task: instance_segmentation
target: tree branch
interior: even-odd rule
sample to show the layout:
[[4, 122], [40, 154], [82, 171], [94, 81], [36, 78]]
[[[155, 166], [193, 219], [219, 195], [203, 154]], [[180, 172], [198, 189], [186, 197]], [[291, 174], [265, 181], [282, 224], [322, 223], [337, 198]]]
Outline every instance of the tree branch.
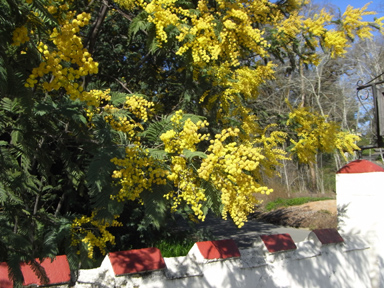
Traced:
[[64, 192], [60, 199], [56, 209], [55, 212], [54, 217], [56, 217], [56, 219], [58, 215], [64, 202], [65, 196]]
[[127, 87], [126, 86], [123, 82], [116, 78], [109, 75], [103, 74], [99, 74], [99, 75], [108, 77], [113, 79], [121, 85], [128, 93], [133, 94], [133, 92]]
[[103, 1], [103, 3], [101, 7], [97, 18], [94, 24], [92, 29], [91, 34], [86, 40], [84, 44], [84, 48], [88, 46], [88, 51], [92, 54], [96, 41], [98, 35], [101, 29], [101, 26], [105, 18], [109, 8], [107, 4]]

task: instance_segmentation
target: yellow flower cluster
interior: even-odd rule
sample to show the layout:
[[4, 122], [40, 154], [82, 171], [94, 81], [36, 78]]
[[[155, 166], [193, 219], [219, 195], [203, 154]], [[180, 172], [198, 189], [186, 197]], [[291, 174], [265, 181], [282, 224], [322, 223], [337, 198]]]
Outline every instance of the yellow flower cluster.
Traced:
[[325, 40], [324, 47], [328, 48], [331, 52], [331, 57], [335, 57], [343, 54], [346, 53], [346, 48], [351, 46], [347, 44], [348, 40], [344, 37], [344, 32], [340, 31], [331, 30], [326, 32], [324, 38]]
[[171, 191], [164, 196], [167, 200], [171, 199], [173, 200], [173, 204], [171, 208], [171, 211], [175, 212], [181, 203], [181, 201], [185, 201], [186, 204], [190, 206], [194, 214], [199, 220], [203, 221], [205, 220], [205, 216], [202, 210], [202, 202], [207, 200], [205, 194], [205, 189], [199, 187], [199, 183], [197, 175], [193, 167], [187, 167], [187, 160], [182, 156], [173, 156], [171, 166], [171, 173], [167, 176], [168, 180], [172, 181], [175, 187], [176, 187], [176, 191]]
[[196, 15], [191, 15], [191, 26], [184, 26], [180, 28], [180, 33], [177, 37], [178, 41], [182, 43], [187, 37], [193, 35], [193, 40], [188, 41], [183, 45], [179, 49], [176, 54], [179, 55], [183, 55], [186, 51], [191, 50], [194, 63], [197, 65], [203, 65], [213, 60], [217, 60], [221, 51], [220, 43], [219, 43], [214, 30], [215, 27], [214, 22], [214, 16], [206, 13], [199, 17]]
[[124, 159], [120, 159], [114, 158], [110, 160], [122, 169], [114, 171], [112, 177], [116, 179], [121, 179], [117, 182], [122, 186], [117, 195], [111, 195], [111, 199], [115, 199], [120, 202], [126, 200], [135, 200], [139, 198], [140, 194], [143, 190], [151, 190], [153, 185], [165, 185], [166, 183], [167, 170], [163, 169], [160, 162], [152, 158], [147, 151], [135, 145], [134, 146], [126, 148], [126, 155]]
[[184, 150], [188, 150], [192, 152], [196, 151], [196, 145], [201, 142], [208, 139], [208, 135], [198, 133], [198, 130], [208, 126], [208, 121], [198, 121], [196, 124], [188, 118], [183, 124], [181, 121], [184, 113], [180, 109], [172, 116], [171, 120], [173, 124], [173, 129], [163, 133], [160, 137], [164, 144], [164, 150], [169, 153], [174, 153], [178, 156], [171, 156], [171, 171], [167, 178], [172, 181], [177, 191], [171, 191], [164, 196], [168, 199], [172, 199], [173, 201], [172, 211], [176, 211], [182, 200], [189, 206], [190, 206], [195, 216], [200, 220], [204, 221], [205, 216], [202, 210], [202, 206], [201, 202], [206, 201], [205, 190], [201, 188], [196, 171], [183, 154]]
[[360, 139], [360, 137], [354, 134], [345, 131], [341, 131], [337, 133], [336, 137], [336, 141], [335, 145], [336, 147], [347, 162], [347, 160], [345, 155], [345, 151], [346, 152], [352, 155], [355, 151], [360, 150], [360, 149], [356, 144]]
[[323, 8], [320, 13], [321, 14], [316, 14], [312, 17], [309, 17], [304, 20], [303, 19], [303, 23], [304, 29], [305, 29], [311, 34], [317, 36], [321, 36], [325, 34], [326, 33], [326, 29], [324, 23], [329, 23], [333, 20], [333, 16], [326, 12]]
[[26, 87], [33, 87], [39, 82], [39, 78], [51, 74], [49, 81], [42, 82], [42, 87], [47, 91], [58, 90], [63, 87], [72, 99], [79, 99], [87, 102], [88, 105], [97, 105], [99, 93], [83, 91], [83, 87], [77, 83], [77, 79], [90, 74], [94, 74], [98, 72], [98, 63], [94, 62], [89, 52], [83, 47], [81, 38], [78, 34], [81, 28], [88, 24], [91, 17], [90, 13], [82, 13], [75, 16], [75, 12], [67, 12], [66, 18], [60, 21], [60, 29], [54, 28], [50, 36], [51, 44], [45, 44], [41, 42], [38, 45], [38, 49], [44, 60], [40, 63], [39, 67], [33, 69], [31, 75], [27, 80]]
[[141, 121], [146, 122], [148, 121], [148, 117], [149, 115], [154, 113], [154, 103], [147, 100], [140, 96], [134, 95], [130, 96], [128, 96], [124, 106], [127, 109], [134, 115], [141, 120]]
[[48, 11], [48, 12], [52, 14], [56, 14], [58, 11], [57, 7], [52, 5], [50, 7], [49, 5], [47, 9]]
[[225, 92], [226, 98], [230, 97], [230, 96], [234, 97], [236, 94], [241, 93], [245, 99], [253, 99], [257, 98], [259, 86], [266, 81], [274, 78], [274, 70], [275, 65], [271, 62], [270, 62], [264, 66], [259, 66], [255, 69], [248, 67], [242, 67], [236, 70], [234, 77], [233, 77], [235, 81], [231, 81], [232, 83], [227, 82], [228, 88]]
[[13, 41], [12, 45], [17, 46], [18, 46], [30, 40], [29, 36], [28, 35], [28, 29], [24, 26], [23, 26], [15, 29], [13, 33]]
[[364, 7], [360, 8], [354, 8], [349, 5], [343, 15], [342, 22], [342, 27], [346, 36], [347, 36], [353, 39], [355, 34], [356, 35], [361, 38], [370, 38], [374, 35], [371, 34], [372, 29], [369, 25], [369, 22], [363, 20], [362, 22], [363, 16], [370, 15], [375, 15], [377, 12], [370, 11], [366, 11], [370, 3], [367, 3]]
[[[268, 1], [258, 1], [257, 5], [245, 5], [240, 1], [222, 1], [218, 4], [220, 8], [213, 13], [209, 6], [209, 1], [201, 0], [198, 5], [199, 14], [190, 13], [190, 26], [184, 25], [179, 29], [180, 33], [177, 37], [178, 41], [183, 44], [176, 54], [183, 55], [186, 51], [191, 50], [195, 65], [204, 66], [206, 62], [212, 64], [212, 61], [220, 60], [222, 63], [228, 61], [228, 64], [235, 67], [239, 65], [239, 60], [245, 50], [251, 51], [263, 57], [268, 55], [266, 50], [268, 43], [263, 38], [263, 32], [252, 25], [255, 19], [255, 11], [259, 12], [269, 5]], [[217, 19], [221, 19], [223, 27], [218, 34], [217, 30]], [[266, 13], [270, 9], [265, 9]]]
[[[37, 48], [42, 57], [42, 61], [38, 67], [33, 68], [32, 73], [26, 81], [25, 86], [33, 88], [37, 85], [44, 90], [48, 92], [63, 89], [73, 100], [78, 99], [86, 103], [88, 107], [86, 110], [89, 121], [91, 121], [94, 114], [100, 112], [99, 107], [110, 100], [109, 89], [105, 91], [96, 90], [84, 91], [81, 78], [90, 74], [98, 73], [98, 63], [95, 63], [90, 53], [83, 46], [80, 31], [84, 26], [88, 25], [91, 18], [90, 14], [85, 12], [78, 14], [74, 11], [69, 11], [69, 5], [63, 1], [51, 2], [52, 5], [46, 8], [58, 21], [60, 27], [54, 28], [50, 31], [48, 42], [37, 42]], [[14, 44], [18, 44], [29, 39], [27, 28], [21, 27], [14, 30]]]
[[[127, 134], [131, 140], [135, 137], [137, 133], [136, 128], [143, 130], [143, 126], [137, 121], [133, 119], [126, 116], [114, 116], [113, 114], [120, 110], [111, 104], [107, 104], [104, 108], [105, 115], [104, 120], [111, 125], [112, 129], [123, 132]], [[140, 96], [133, 95], [127, 97], [123, 108], [131, 113], [141, 121], [143, 122], [147, 122], [149, 117], [154, 111], [153, 107], [154, 103], [147, 100]]]
[[276, 175], [280, 176], [275, 168], [282, 165], [282, 160], [290, 160], [290, 157], [286, 156], [288, 152], [278, 147], [282, 147], [285, 142], [287, 137], [287, 133], [280, 131], [275, 131], [269, 132], [268, 130], [278, 126], [275, 124], [270, 124], [259, 133], [260, 137], [254, 140], [255, 144], [262, 147], [263, 155], [265, 157], [260, 160], [260, 165], [263, 169], [264, 174], [269, 177]]
[[[165, 29], [171, 26], [176, 27], [179, 32], [177, 39], [181, 44], [177, 54], [182, 55], [190, 49], [195, 65], [205, 65], [203, 64], [221, 59], [220, 62], [228, 61], [232, 66], [239, 66], [239, 58], [242, 54], [240, 46], [263, 57], [267, 55], [266, 48], [269, 44], [263, 38], [263, 32], [252, 24], [262, 19], [264, 22], [268, 19], [266, 16], [275, 5], [265, 0], [247, 5], [243, 5], [243, 1], [218, 1], [219, 8], [213, 13], [208, 0], [202, 0], [198, 1], [197, 6], [198, 14], [193, 9], [189, 10], [176, 6], [179, 4], [174, 0], [155, 0], [148, 3], [141, 1], [137, 1], [136, 5], [142, 7], [148, 14], [148, 21], [153, 23], [156, 27], [157, 38], [160, 46], [168, 41], [168, 37]], [[118, 0], [116, 2], [125, 7], [132, 7], [132, 1], [124, 1]], [[218, 18], [223, 24], [223, 28], [218, 34], [217, 29]]]
[[105, 121], [110, 124], [111, 128], [117, 131], [120, 131], [125, 133], [129, 136], [130, 140], [134, 138], [136, 134], [135, 129], [138, 125], [135, 121], [125, 116], [118, 116], [118, 117], [111, 115], [107, 115], [103, 117]]
[[252, 111], [243, 104], [244, 99], [249, 100], [256, 99], [258, 95], [258, 90], [261, 84], [265, 82], [266, 80], [274, 78], [274, 70], [275, 65], [270, 61], [267, 65], [261, 66], [257, 66], [256, 68], [244, 67], [240, 67], [235, 70], [225, 63], [219, 66], [210, 67], [208, 74], [212, 76], [213, 86], [218, 86], [222, 88], [221, 91], [212, 95], [209, 90], [204, 93], [200, 99], [200, 103], [205, 102], [205, 107], [209, 110], [219, 102], [221, 105], [216, 117], [221, 120], [224, 125], [230, 125], [229, 119], [232, 117], [239, 119], [243, 122], [242, 127], [245, 132], [240, 136], [245, 138], [245, 135], [254, 135], [257, 128], [257, 123], [254, 115], [252, 115]]
[[[118, 194], [111, 198], [119, 201], [138, 199], [141, 192], [145, 189], [150, 190], [153, 184], [166, 184], [166, 178], [174, 183], [176, 189], [167, 193], [165, 197], [173, 200], [172, 211], [176, 211], [182, 201], [192, 208], [193, 216], [200, 220], [204, 220], [205, 216], [202, 210], [202, 202], [206, 201], [205, 190], [200, 187], [200, 179], [212, 181], [216, 187], [221, 193], [224, 206], [223, 217], [229, 213], [239, 227], [243, 225], [248, 214], [252, 212], [257, 201], [254, 195], [256, 193], [265, 193], [269, 194], [271, 190], [258, 184], [255, 177], [260, 161], [264, 158], [261, 154], [261, 148], [255, 148], [250, 145], [238, 145], [234, 142], [227, 145], [222, 144], [230, 137], [238, 137], [239, 129], [234, 130], [230, 129], [224, 130], [222, 134], [218, 135], [208, 150], [211, 154], [202, 163], [200, 168], [197, 172], [183, 154], [183, 150], [196, 151], [196, 145], [202, 141], [208, 139], [208, 134], [198, 134], [198, 130], [208, 125], [207, 121], [199, 121], [195, 124], [189, 119], [182, 122], [183, 112], [178, 110], [171, 119], [175, 128], [161, 135], [160, 139], [164, 142], [166, 152], [179, 154], [171, 157], [171, 170], [169, 174], [161, 168], [153, 169], [157, 165], [148, 155], [145, 151], [135, 146], [127, 148], [125, 159], [111, 159], [114, 164], [125, 168], [114, 171], [113, 177], [120, 179], [119, 183], [122, 187]], [[224, 161], [217, 160], [224, 155]]]
[[[89, 122], [91, 123], [92, 119], [95, 114], [100, 112], [100, 108], [101, 104], [110, 100], [111, 96], [109, 95], [110, 91], [110, 89], [108, 89], [104, 91], [98, 90], [92, 90], [89, 92], [83, 91], [81, 94], [80, 100], [85, 102], [88, 106], [89, 107], [85, 108], [86, 114]], [[89, 124], [92, 125], [94, 124]]]
[[168, 41], [167, 32], [166, 34], [165, 29], [171, 25], [178, 26], [179, 21], [181, 22], [176, 14], [180, 13], [185, 15], [188, 10], [185, 10], [180, 7], [176, 7], [175, 2], [176, 4], [177, 0], [154, 0], [149, 3], [142, 1], [142, 5], [144, 9], [148, 14], [148, 21], [155, 24], [156, 30], [156, 37], [158, 41], [158, 45], [161, 47], [162, 43], [167, 43]]
[[110, 89], [108, 89], [104, 91], [98, 90], [92, 90], [88, 92], [83, 92], [81, 95], [80, 100], [86, 102], [86, 103], [88, 106], [99, 107], [102, 103], [107, 102], [111, 100], [110, 91]]
[[359, 149], [354, 142], [358, 140], [359, 137], [340, 131], [339, 125], [334, 122], [327, 122], [327, 117], [322, 116], [317, 113], [308, 111], [308, 109], [301, 107], [303, 108], [298, 108], [290, 112], [288, 122], [287, 120], [287, 125], [291, 125], [295, 124], [296, 126], [295, 130], [299, 139], [298, 141], [292, 140], [291, 141], [294, 145], [292, 152], [296, 153], [300, 161], [304, 163], [314, 162], [316, 154], [320, 151], [327, 153], [333, 152], [338, 148], [340, 152], [345, 151], [351, 152], [355, 149]]
[[176, 111], [174, 115], [171, 118], [171, 122], [173, 123], [173, 127], [176, 128], [181, 127], [181, 121], [183, 117], [183, 113], [184, 114], [182, 110], [177, 110], [179, 111]]
[[381, 32], [382, 35], [384, 33], [383, 30], [384, 22], [383, 24], [384, 19], [384, 15], [383, 17], [378, 18], [377, 17], [374, 21], [376, 27], [380, 27], [379, 28]]
[[134, 5], [138, 3], [136, 2], [141, 2], [143, 1], [129, 0], [114, 0], [114, 2], [118, 4], [120, 6], [128, 10], [130, 10], [136, 6]]
[[[239, 133], [239, 129], [233, 129], [229, 128], [224, 130], [215, 136], [215, 140], [211, 140], [211, 144], [208, 149], [209, 153], [207, 158], [203, 160], [201, 166], [198, 171], [199, 176], [206, 181], [210, 181], [214, 185], [217, 190], [221, 191], [221, 199], [223, 206], [222, 215], [225, 220], [228, 213], [239, 228], [242, 227], [247, 220], [247, 216], [254, 211], [254, 208], [258, 201], [255, 196], [256, 193], [269, 194], [273, 190], [261, 185], [256, 181], [260, 180], [259, 167], [260, 162], [264, 157], [262, 154], [262, 148], [258, 148], [248, 144], [239, 144], [235, 141]], [[231, 138], [234, 141], [226, 144]]]
[[[86, 244], [89, 258], [93, 258], [94, 250], [95, 247], [98, 247], [100, 251], [103, 255], [106, 253], [105, 249], [108, 242], [114, 245], [115, 243], [115, 238], [107, 229], [110, 227], [115, 227], [122, 226], [122, 224], [116, 220], [109, 222], [102, 220], [96, 220], [95, 217], [97, 212], [93, 211], [91, 217], [84, 216], [77, 218], [73, 221], [71, 229], [72, 241], [71, 245], [76, 246], [82, 242]], [[119, 217], [116, 215], [115, 219]]]
[[[323, 47], [327, 48], [331, 52], [331, 56], [334, 57], [341, 56], [346, 53], [346, 49], [350, 46], [348, 42], [357, 36], [361, 38], [371, 38], [373, 29], [368, 21], [363, 21], [363, 16], [376, 14], [376, 12], [370, 11], [366, 11], [369, 5], [369, 3], [364, 6], [364, 7], [356, 9], [349, 5], [342, 16], [341, 23], [337, 30], [333, 29], [327, 30], [325, 26], [331, 25], [333, 16], [323, 10], [321, 11], [320, 15], [316, 15], [312, 18], [309, 18], [303, 21], [305, 31], [311, 35], [317, 36], [324, 40], [322, 42]], [[377, 25], [382, 26], [382, 22], [384, 18], [375, 21]], [[312, 41], [311, 43], [314, 47], [319, 45]]]
[[283, 37], [283, 38], [287, 37], [291, 39], [293, 39], [297, 37], [297, 35], [301, 33], [301, 28], [302, 22], [304, 17], [300, 15], [298, 11], [296, 11], [290, 15], [287, 19], [285, 19], [279, 23], [278, 24], [277, 28], [279, 32], [279, 37]]
[[[208, 135], [198, 133], [198, 130], [208, 126], [208, 121], [199, 121], [195, 124], [188, 118], [184, 123], [182, 131], [177, 132], [177, 128], [175, 129], [169, 130], [161, 135], [160, 138], [164, 143], [165, 147], [165, 151], [169, 153], [173, 153], [182, 154], [184, 149], [192, 151], [196, 151], [196, 145], [202, 141], [208, 139]], [[179, 123], [180, 111], [171, 118], [176, 122], [173, 122], [176, 127]]]

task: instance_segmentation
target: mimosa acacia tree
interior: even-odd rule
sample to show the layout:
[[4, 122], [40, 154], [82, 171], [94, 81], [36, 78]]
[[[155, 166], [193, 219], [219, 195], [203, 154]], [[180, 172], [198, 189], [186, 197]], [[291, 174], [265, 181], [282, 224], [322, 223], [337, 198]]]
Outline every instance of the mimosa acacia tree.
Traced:
[[[167, 210], [183, 212], [193, 221], [203, 220], [210, 209], [225, 218], [229, 215], [238, 227], [242, 226], [258, 202], [257, 194], [273, 192], [263, 184], [263, 177], [273, 176], [280, 161], [295, 153], [304, 162], [311, 162], [318, 151], [334, 152], [353, 151], [357, 137], [341, 130], [338, 125], [311, 111], [310, 107], [291, 107], [289, 119], [282, 129], [273, 123], [264, 127], [249, 105], [258, 97], [260, 85], [274, 77], [274, 69], [285, 59], [290, 59], [290, 69], [295, 69], [297, 59], [308, 65], [316, 65], [320, 49], [327, 50], [334, 57], [342, 56], [353, 38], [372, 37], [372, 29], [381, 29], [381, 18], [372, 24], [362, 20], [367, 8], [356, 9], [349, 7], [339, 20], [323, 10], [312, 18], [305, 19], [300, 13], [305, 1], [298, 0], [276, 1], [177, 1], [173, 0], [135, 1], [92, 1], [10, 0], [1, 2], [1, 56], [0, 60], [1, 114], [1, 161], [0, 219], [7, 234], [1, 238], [2, 260], [15, 264], [11, 271], [16, 279], [20, 279], [15, 263], [65, 252], [93, 257], [94, 247], [105, 253], [106, 245], [115, 241], [108, 227], [124, 225], [124, 219], [119, 219], [131, 201], [145, 205], [147, 220], [157, 226]], [[289, 135], [294, 135], [292, 151], [283, 151], [282, 144], [291, 141]], [[24, 245], [9, 250], [5, 249], [16, 239]]]

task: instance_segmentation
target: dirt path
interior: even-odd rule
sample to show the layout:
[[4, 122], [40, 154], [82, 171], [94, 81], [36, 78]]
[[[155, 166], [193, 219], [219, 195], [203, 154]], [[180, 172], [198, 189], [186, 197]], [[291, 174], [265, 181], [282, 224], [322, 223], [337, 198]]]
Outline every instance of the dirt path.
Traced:
[[326, 200], [324, 201], [320, 201], [312, 202], [297, 206], [293, 206], [285, 208], [281, 208], [268, 212], [256, 212], [254, 215], [255, 218], [262, 221], [273, 224], [298, 228], [321, 229], [328, 228], [337, 228], [337, 211], [336, 200]]
[[314, 211], [328, 211], [333, 214], [337, 214], [337, 209], [336, 200], [327, 200], [323, 201], [317, 201], [308, 203], [298, 206], [299, 207], [303, 208], [301, 209], [306, 209]]

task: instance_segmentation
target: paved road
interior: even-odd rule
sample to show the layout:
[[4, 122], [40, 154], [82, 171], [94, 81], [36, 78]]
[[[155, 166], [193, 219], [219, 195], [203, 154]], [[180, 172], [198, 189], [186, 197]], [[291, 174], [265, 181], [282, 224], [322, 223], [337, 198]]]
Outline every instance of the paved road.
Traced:
[[198, 229], [209, 232], [214, 239], [210, 239], [212, 240], [233, 239], [237, 244], [239, 248], [244, 248], [251, 247], [255, 236], [288, 233], [296, 243], [304, 240], [311, 231], [307, 229], [299, 229], [274, 225], [272, 224], [261, 222], [251, 218], [242, 228], [238, 229], [230, 219], [226, 220], [226, 221], [220, 218], [215, 218], [210, 216], [202, 223], [197, 225]]

